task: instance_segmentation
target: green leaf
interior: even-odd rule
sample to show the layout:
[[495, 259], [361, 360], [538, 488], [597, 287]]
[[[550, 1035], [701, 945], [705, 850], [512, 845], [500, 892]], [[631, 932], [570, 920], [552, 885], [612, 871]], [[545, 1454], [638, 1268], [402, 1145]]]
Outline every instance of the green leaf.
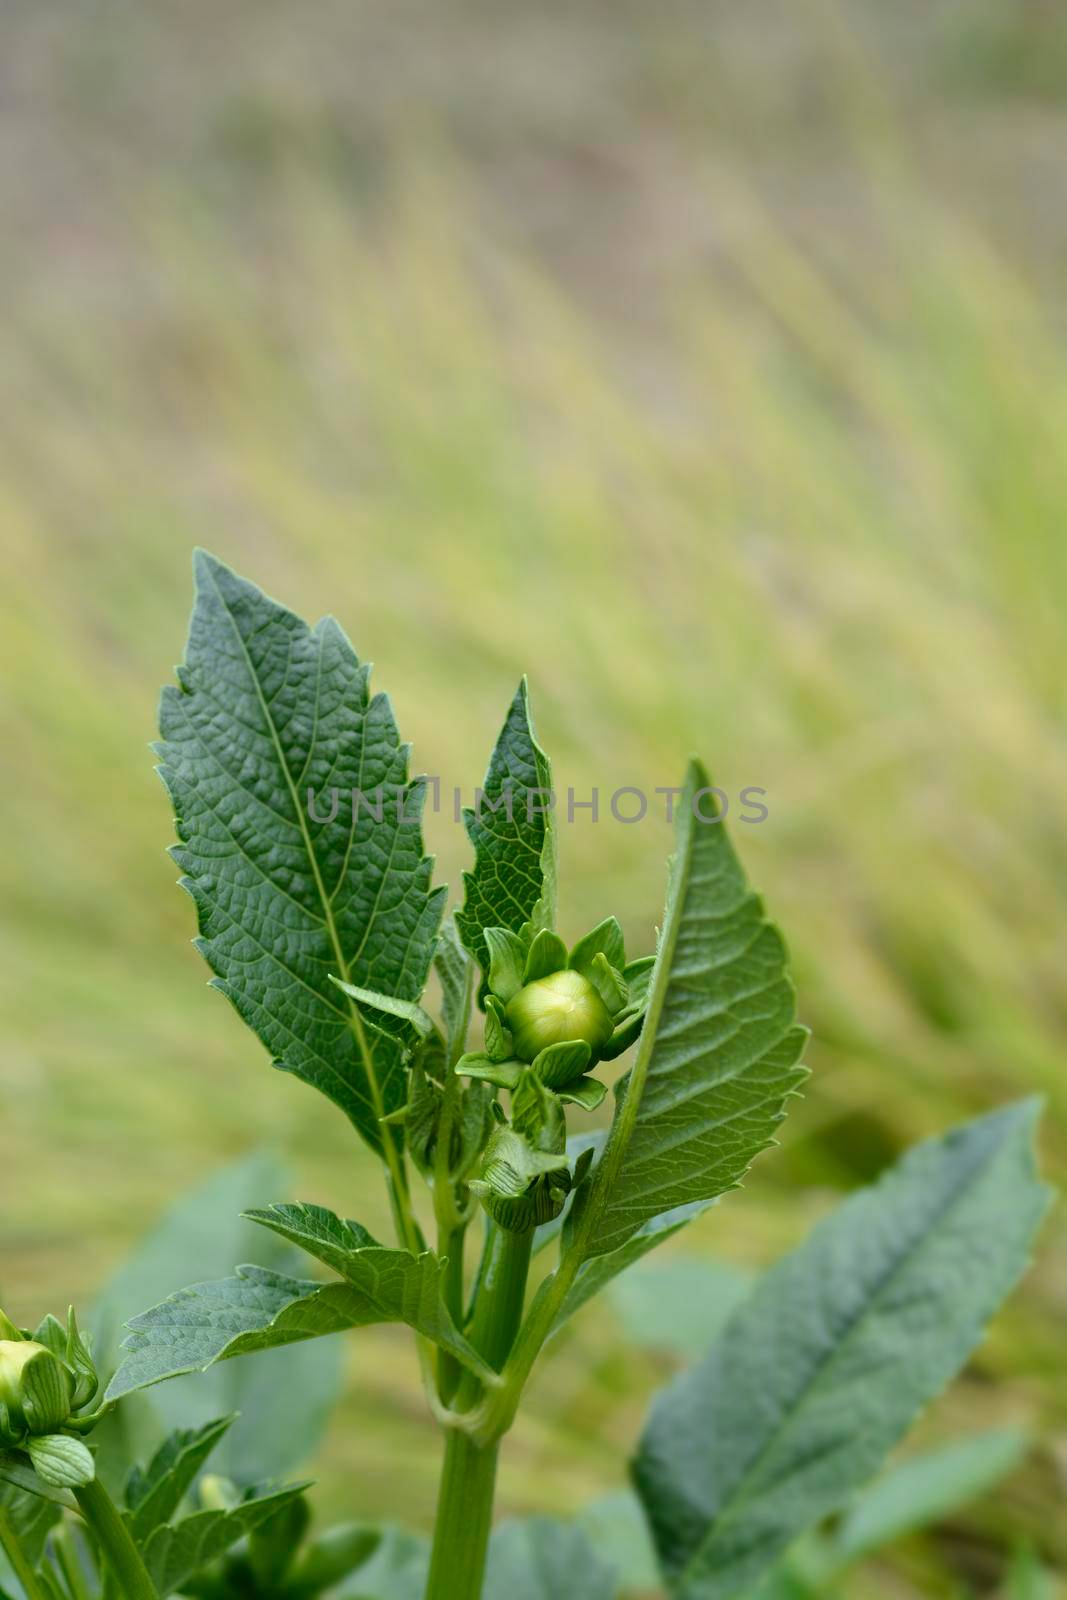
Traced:
[[[117, 1492], [123, 1485], [130, 1460], [148, 1459], [171, 1431], [181, 1427], [209, 1424], [225, 1414], [241, 1413], [215, 1450], [214, 1467], [244, 1487], [267, 1477], [280, 1480], [309, 1458], [320, 1440], [343, 1383], [343, 1340], [333, 1338], [289, 1345], [259, 1354], [254, 1361], [235, 1361], [126, 1399], [93, 1432], [98, 1474]], [[227, 1276], [237, 1260], [283, 1272], [291, 1270], [296, 1256], [288, 1244], [239, 1214], [287, 1188], [287, 1175], [274, 1158], [260, 1152], [226, 1167], [180, 1199], [145, 1237], [96, 1302], [93, 1313], [94, 1345], [101, 1374], [110, 1374], [122, 1359], [121, 1346], [129, 1319], [190, 1281]]]
[[158, 1527], [147, 1540], [142, 1552], [145, 1564], [162, 1600], [183, 1586], [187, 1579], [270, 1518], [307, 1487], [299, 1484], [274, 1491], [253, 1491], [249, 1497], [231, 1510], [212, 1509], [195, 1513], [174, 1525]]
[[490, 992], [485, 999], [485, 1052], [493, 1062], [503, 1062], [512, 1058], [513, 1050], [513, 1041], [511, 1032], [506, 1023], [502, 1002]]
[[961, 1438], [909, 1458], [883, 1474], [852, 1505], [835, 1534], [830, 1552], [834, 1561], [842, 1566], [918, 1528], [933, 1524], [990, 1491], [1021, 1464], [1029, 1445], [1028, 1435], [1020, 1429], [997, 1429]]
[[291, 1592], [287, 1576], [311, 1522], [311, 1511], [306, 1495], [301, 1494], [289, 1500], [273, 1515], [258, 1525], [249, 1536], [247, 1543], [247, 1562], [255, 1578], [258, 1592], [272, 1593], [280, 1589], [284, 1578], [286, 1594]]
[[[382, 1322], [404, 1321], [451, 1353], [488, 1382], [495, 1378], [453, 1324], [440, 1296], [441, 1263], [430, 1251], [417, 1258], [403, 1251], [376, 1247], [360, 1252], [360, 1264], [350, 1269], [361, 1282], [319, 1284], [248, 1266], [239, 1267], [234, 1277], [191, 1286], [132, 1320], [124, 1361], [109, 1384], [108, 1397], [114, 1400], [141, 1388], [251, 1352]], [[267, 1224], [291, 1236], [280, 1219]], [[315, 1235], [309, 1226], [308, 1249]]]
[[455, 920], [463, 945], [485, 972], [489, 962], [483, 930], [497, 926], [517, 933], [528, 923], [536, 930], [554, 926], [556, 893], [555, 821], [546, 797], [551, 790], [551, 771], [548, 759], [536, 742], [529, 708], [528, 687], [524, 678], [516, 693], [490, 761], [481, 807], [464, 811], [467, 833], [475, 849], [475, 868], [464, 873], [465, 901]]
[[207, 1458], [236, 1419], [232, 1415], [217, 1419], [199, 1428], [175, 1430], [158, 1449], [147, 1469], [133, 1468], [127, 1481], [125, 1499], [130, 1530], [138, 1545], [142, 1545], [155, 1528], [171, 1520]]
[[615, 1600], [620, 1588], [617, 1570], [597, 1553], [581, 1527], [549, 1517], [540, 1516], [522, 1520], [511, 1520], [501, 1523], [491, 1535], [482, 1600], [561, 1600]]
[[246, 1219], [265, 1226], [321, 1261], [350, 1282], [358, 1281], [349, 1274], [354, 1270], [359, 1278], [366, 1278], [365, 1265], [359, 1259], [373, 1251], [371, 1259], [378, 1266], [382, 1254], [390, 1258], [397, 1257], [402, 1267], [415, 1260], [407, 1251], [384, 1247], [360, 1224], [350, 1219], [341, 1219], [326, 1208], [309, 1203], [281, 1203], [265, 1208], [251, 1208], [244, 1213]]
[[675, 1258], [660, 1262], [650, 1262], [618, 1278], [611, 1286], [610, 1298], [628, 1342], [655, 1348], [692, 1361], [702, 1356], [753, 1286], [753, 1274], [714, 1259]]
[[805, 1243], [764, 1275], [733, 1317], [705, 1360], [673, 1383], [654, 1403], [635, 1466], [635, 1479], [652, 1525], [665, 1575], [677, 1600], [725, 1600], [751, 1589], [798, 1534], [846, 1504], [925, 1405], [942, 1390], [980, 1339], [989, 1318], [1023, 1271], [1050, 1193], [1036, 1178], [1032, 1143], [1038, 1107], [1032, 1100], [997, 1112], [914, 1148], [879, 1184], [854, 1196], [817, 1227]]
[[807, 1033], [795, 1024], [795, 1000], [781, 937], [750, 890], [722, 825], [704, 825], [694, 817], [693, 799], [708, 781], [700, 763], [691, 762], [677, 813], [677, 845], [671, 871], [663, 931], [649, 994], [649, 1009], [635, 1065], [618, 1086], [616, 1114], [605, 1153], [588, 1192], [589, 1213], [582, 1224], [581, 1249], [585, 1255], [607, 1254], [625, 1244], [643, 1225], [670, 1209], [711, 1199], [736, 1186], [755, 1156], [769, 1145], [789, 1099], [806, 1076], [797, 1064]]
[[41, 1479], [27, 1460], [25, 1453], [21, 1451], [0, 1451], [0, 1491], [9, 1488], [19, 1492], [42, 1498], [54, 1504], [76, 1509], [76, 1503], [68, 1490], [54, 1487]]
[[[336, 621], [326, 617], [313, 628], [201, 550], [195, 558], [196, 600], [179, 686], [162, 691], [160, 770], [174, 804], [179, 844], [173, 852], [198, 911], [199, 947], [224, 992], [282, 1067], [315, 1087], [339, 1105], [373, 1149], [382, 1150], [381, 1117], [403, 1103], [402, 1052], [388, 1032], [366, 1030], [352, 1001], [341, 1002], [329, 976], [405, 1000], [418, 1001], [432, 960], [445, 890], [430, 890], [431, 861], [424, 856], [419, 818], [425, 786], [407, 781], [408, 748], [401, 744], [387, 698], [368, 694], [368, 675]], [[382, 788], [381, 821], [352, 801], [352, 792], [373, 798]], [[328, 818], [330, 789], [340, 794], [336, 817]]]
[[509, 1090], [515, 1089], [525, 1073], [525, 1064], [517, 1060], [497, 1062], [484, 1052], [472, 1052], [462, 1056], [455, 1068], [457, 1074], [477, 1080], [481, 1080]]

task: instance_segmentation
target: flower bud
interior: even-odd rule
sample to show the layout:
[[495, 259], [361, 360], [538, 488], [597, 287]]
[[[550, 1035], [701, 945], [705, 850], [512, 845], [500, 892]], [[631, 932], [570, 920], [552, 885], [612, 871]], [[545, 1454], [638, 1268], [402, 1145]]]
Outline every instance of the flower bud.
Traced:
[[53, 1432], [67, 1421], [72, 1409], [75, 1381], [71, 1372], [46, 1346], [33, 1340], [23, 1339], [18, 1341], [0, 1340], [0, 1440], [8, 1444], [19, 1444], [27, 1434], [40, 1436]]
[[595, 1056], [607, 1043], [613, 1033], [613, 1020], [602, 998], [589, 980], [576, 970], [565, 969], [527, 983], [506, 1006], [506, 1020], [511, 1031], [514, 1053], [521, 1061], [532, 1062], [542, 1050], [562, 1042], [582, 1041], [588, 1044]]

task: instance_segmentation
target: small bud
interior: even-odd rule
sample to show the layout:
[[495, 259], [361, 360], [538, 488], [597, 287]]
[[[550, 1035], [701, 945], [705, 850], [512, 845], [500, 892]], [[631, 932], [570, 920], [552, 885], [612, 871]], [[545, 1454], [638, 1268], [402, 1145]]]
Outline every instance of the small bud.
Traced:
[[32, 1340], [0, 1340], [0, 1436], [6, 1444], [19, 1443], [26, 1434], [41, 1436], [51, 1433], [66, 1422], [72, 1410], [75, 1382], [68, 1368], [44, 1345]]
[[607, 1043], [613, 1033], [613, 1020], [599, 993], [589, 980], [573, 969], [565, 969], [527, 983], [506, 1006], [506, 1018], [513, 1037], [514, 1053], [520, 1059], [531, 1063], [545, 1048], [564, 1042], [582, 1041], [588, 1044], [595, 1056]]

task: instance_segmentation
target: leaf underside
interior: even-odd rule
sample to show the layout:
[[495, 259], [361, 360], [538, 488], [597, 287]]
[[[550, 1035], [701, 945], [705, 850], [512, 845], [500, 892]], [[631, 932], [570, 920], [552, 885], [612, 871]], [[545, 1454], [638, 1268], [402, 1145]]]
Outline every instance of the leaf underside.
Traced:
[[788, 1101], [807, 1075], [798, 1063], [808, 1032], [795, 1022], [795, 996], [783, 941], [749, 887], [723, 826], [696, 820], [692, 801], [709, 782], [700, 764], [692, 762], [678, 806], [676, 852], [672, 863], [663, 931], [649, 990], [649, 1009], [635, 1065], [618, 1086], [616, 1114], [601, 1164], [600, 1181], [591, 1185], [581, 1247], [585, 1256], [607, 1256], [627, 1246], [643, 1230], [679, 1207], [700, 1207], [738, 1184], [753, 1159], [771, 1143]]
[[914, 1148], [880, 1183], [852, 1197], [818, 1227], [803, 1245], [764, 1275], [728, 1323], [706, 1359], [665, 1390], [654, 1404], [635, 1465], [635, 1479], [650, 1520], [666, 1579], [677, 1600], [723, 1600], [748, 1592], [796, 1536], [848, 1502], [924, 1405], [940, 1392], [980, 1339], [988, 1319], [1023, 1271], [1050, 1192], [1036, 1179], [1032, 1143], [1037, 1105], [1024, 1101]]
[[489, 962], [483, 935], [486, 927], [504, 927], [516, 933], [528, 922], [536, 929], [552, 927], [555, 919], [556, 875], [555, 823], [546, 798], [552, 786], [549, 760], [536, 742], [529, 707], [528, 689], [524, 678], [517, 691], [495, 747], [483, 787], [484, 804], [464, 812], [466, 830], [475, 850], [475, 868], [464, 873], [465, 897], [463, 908], [455, 913], [455, 923], [464, 946], [485, 972]]
[[206, 1510], [187, 1516], [175, 1525], [157, 1527], [147, 1540], [142, 1551], [143, 1559], [161, 1600], [178, 1590], [192, 1575], [232, 1547], [235, 1543], [274, 1516], [305, 1489], [307, 1484], [296, 1484], [282, 1489], [253, 1491], [248, 1498], [230, 1510]]
[[[331, 617], [309, 626], [203, 551], [196, 553], [196, 600], [179, 686], [163, 689], [160, 712], [160, 771], [174, 804], [179, 844], [173, 852], [198, 910], [199, 947], [221, 988], [282, 1068], [312, 1084], [342, 1108], [372, 1148], [381, 1149], [380, 1117], [404, 1102], [401, 1051], [389, 1028], [359, 1028], [357, 1008], [330, 983], [331, 974], [367, 989], [417, 1001], [432, 959], [445, 890], [430, 889], [431, 860], [424, 855], [419, 819], [424, 786], [407, 778], [408, 748], [401, 744], [387, 697], [368, 693], [368, 676], [341, 628]], [[374, 802], [381, 788], [381, 819], [351, 799], [353, 790]], [[330, 817], [332, 790], [338, 794], [337, 816]]]

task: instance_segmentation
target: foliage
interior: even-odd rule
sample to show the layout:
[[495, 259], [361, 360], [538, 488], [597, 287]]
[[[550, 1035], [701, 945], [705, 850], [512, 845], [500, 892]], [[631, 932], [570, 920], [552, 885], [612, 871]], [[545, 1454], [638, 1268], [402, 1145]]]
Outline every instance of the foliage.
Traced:
[[[37, 1495], [85, 1518], [103, 1591], [116, 1581], [132, 1600], [259, 1591], [295, 1596], [338, 1584], [381, 1600], [418, 1590], [429, 1600], [538, 1600], [566, 1589], [579, 1600], [613, 1600], [626, 1576], [596, 1542], [627, 1501], [587, 1522], [491, 1523], [498, 1454], [545, 1343], [602, 1288], [733, 1190], [773, 1139], [806, 1074], [785, 945], [747, 881], [719, 816], [702, 810], [711, 782], [695, 758], [679, 790], [665, 910], [655, 956], [627, 962], [621, 925], [609, 916], [569, 949], [554, 928], [558, 896], [550, 808], [515, 804], [546, 789], [551, 771], [534, 738], [525, 683], [510, 707], [485, 780], [494, 822], [466, 817], [476, 857], [452, 931], [421, 844], [421, 798], [386, 700], [368, 696], [365, 670], [332, 619], [313, 628], [202, 552], [186, 662], [162, 701], [164, 775], [176, 806], [183, 880], [197, 904], [201, 949], [235, 1008], [280, 1064], [337, 1104], [380, 1160], [397, 1238], [393, 1247], [318, 1203], [246, 1205], [241, 1216], [313, 1258], [331, 1277], [298, 1278], [274, 1263], [195, 1283], [133, 1317], [96, 1423], [146, 1388], [232, 1360], [383, 1322], [412, 1328], [427, 1401], [446, 1444], [431, 1548], [353, 1522], [302, 1548], [309, 1520], [302, 1485], [237, 1484], [202, 1472], [232, 1417], [172, 1432], [127, 1480], [117, 1509], [77, 1432], [97, 1380], [75, 1326], [42, 1325], [30, 1360], [13, 1326], [5, 1385], [8, 1495]], [[664, 1585], [679, 1600], [731, 1600], [764, 1584], [804, 1587], [916, 1521], [907, 1477], [886, 1478], [859, 1509], [849, 1503], [919, 1412], [961, 1368], [1024, 1267], [1050, 1193], [1035, 1176], [1033, 1100], [992, 1113], [915, 1147], [875, 1186], [853, 1196], [738, 1300], [704, 1357], [655, 1398], [633, 1471]], [[18, 1498], [0, 1533], [27, 1600], [70, 1579], [67, 1520], [41, 1532]], [[606, 1131], [568, 1139], [566, 1113], [596, 1110], [605, 1087], [592, 1070], [633, 1047]], [[953, 1461], [911, 1468], [910, 1474], [953, 1504]], [[486, 1217], [482, 1257], [468, 1294], [465, 1237], [480, 1208]], [[437, 1238], [427, 1245], [408, 1160], [429, 1187]], [[26, 1390], [20, 1372], [69, 1372], [69, 1392]], [[484, 1008], [484, 1050], [467, 1049], [474, 992]], [[991, 1482], [1015, 1457], [995, 1451], [970, 1486]], [[435, 964], [441, 981], [442, 1024], [435, 1022], [425, 985]], [[349, 804], [314, 806], [342, 775]], [[527, 1290], [534, 1253], [551, 1262], [534, 1293]], [[841, 1511], [847, 1519], [828, 1537], [821, 1525]], [[59, 1455], [81, 1450], [87, 1470]]]

